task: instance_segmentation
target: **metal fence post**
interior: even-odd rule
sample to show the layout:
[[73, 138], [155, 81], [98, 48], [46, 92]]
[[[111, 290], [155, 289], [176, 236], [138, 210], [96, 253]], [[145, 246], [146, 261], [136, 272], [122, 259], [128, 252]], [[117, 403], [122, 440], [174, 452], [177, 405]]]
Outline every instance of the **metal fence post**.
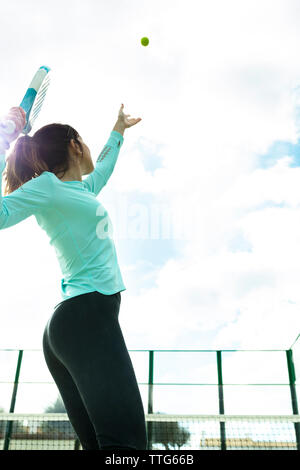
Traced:
[[[17, 365], [14, 383], [14, 386], [11, 401], [9, 413], [14, 413], [16, 398], [19, 380], [20, 371], [23, 355], [23, 350], [19, 350], [18, 360]], [[9, 450], [9, 445], [11, 437], [13, 425], [13, 421], [8, 421], [6, 427], [4, 443], [3, 450]]]
[[[288, 367], [289, 381], [291, 397], [293, 414], [298, 415], [298, 406], [296, 389], [295, 385], [296, 377], [293, 359], [293, 354], [291, 349], [290, 349], [286, 351], [287, 363]], [[297, 450], [300, 450], [300, 423], [294, 423], [295, 431], [297, 446]]]
[[[223, 351], [217, 351], [217, 357], [218, 379], [218, 383], [219, 405], [219, 414], [224, 414], [224, 400], [223, 389], [222, 368], [222, 361], [221, 352]], [[221, 446], [221, 450], [226, 450], [226, 441], [225, 426], [225, 422], [220, 422], [220, 430]]]
[[[149, 350], [149, 364], [148, 385], [148, 414], [152, 414], [153, 412], [153, 382], [154, 360], [154, 352], [153, 350]], [[153, 424], [151, 421], [147, 421], [147, 432], [148, 450], [152, 450], [152, 438]]]

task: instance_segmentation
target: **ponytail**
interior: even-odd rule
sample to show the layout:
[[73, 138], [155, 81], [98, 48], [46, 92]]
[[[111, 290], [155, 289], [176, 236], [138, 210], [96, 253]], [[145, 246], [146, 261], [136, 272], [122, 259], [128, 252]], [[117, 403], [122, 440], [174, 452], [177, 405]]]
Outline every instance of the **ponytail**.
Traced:
[[77, 131], [70, 126], [62, 124], [51, 124], [43, 127], [36, 132], [33, 137], [26, 135], [18, 138], [12, 151], [7, 158], [6, 167], [3, 173], [5, 180], [5, 184], [4, 195], [7, 195], [14, 191], [31, 179], [40, 175], [45, 171], [56, 173], [66, 172], [69, 168], [69, 161], [68, 144], [72, 138], [78, 143], [82, 150], [81, 144], [78, 140], [79, 135]]

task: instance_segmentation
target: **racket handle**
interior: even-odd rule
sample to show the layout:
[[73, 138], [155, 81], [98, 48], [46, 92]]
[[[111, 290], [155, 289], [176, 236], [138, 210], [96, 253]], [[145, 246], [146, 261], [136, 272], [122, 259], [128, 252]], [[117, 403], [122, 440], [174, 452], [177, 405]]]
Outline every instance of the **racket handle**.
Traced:
[[10, 120], [3, 121], [5, 122], [0, 123], [0, 133], [4, 133], [5, 134], [10, 135], [14, 133], [16, 129], [16, 125], [14, 121]]

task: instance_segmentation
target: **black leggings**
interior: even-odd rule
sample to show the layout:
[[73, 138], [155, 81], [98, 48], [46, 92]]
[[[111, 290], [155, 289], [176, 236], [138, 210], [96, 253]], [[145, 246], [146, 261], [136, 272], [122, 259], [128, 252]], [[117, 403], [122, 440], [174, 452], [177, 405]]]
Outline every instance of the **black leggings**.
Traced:
[[47, 323], [43, 337], [43, 351], [48, 368], [58, 388], [70, 421], [79, 439], [84, 450], [128, 449], [137, 450], [147, 450], [147, 432], [143, 405], [138, 385], [133, 367], [118, 320], [121, 298], [120, 292], [110, 295], [105, 295], [96, 291], [72, 297], [60, 303]]

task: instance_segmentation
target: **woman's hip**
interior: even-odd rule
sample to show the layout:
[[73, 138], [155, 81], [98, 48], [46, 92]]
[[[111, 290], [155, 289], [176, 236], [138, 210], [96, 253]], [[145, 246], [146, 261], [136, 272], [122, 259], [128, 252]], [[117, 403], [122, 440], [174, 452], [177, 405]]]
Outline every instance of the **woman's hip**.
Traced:
[[119, 292], [111, 295], [106, 295], [95, 291], [67, 299], [60, 304], [54, 311], [48, 321], [44, 332], [48, 337], [50, 343], [54, 350], [58, 351], [66, 349], [71, 351], [77, 348], [85, 348], [85, 350], [92, 346], [96, 342], [98, 343], [108, 332], [113, 331], [118, 327], [119, 328], [118, 318], [121, 300], [121, 296]]

